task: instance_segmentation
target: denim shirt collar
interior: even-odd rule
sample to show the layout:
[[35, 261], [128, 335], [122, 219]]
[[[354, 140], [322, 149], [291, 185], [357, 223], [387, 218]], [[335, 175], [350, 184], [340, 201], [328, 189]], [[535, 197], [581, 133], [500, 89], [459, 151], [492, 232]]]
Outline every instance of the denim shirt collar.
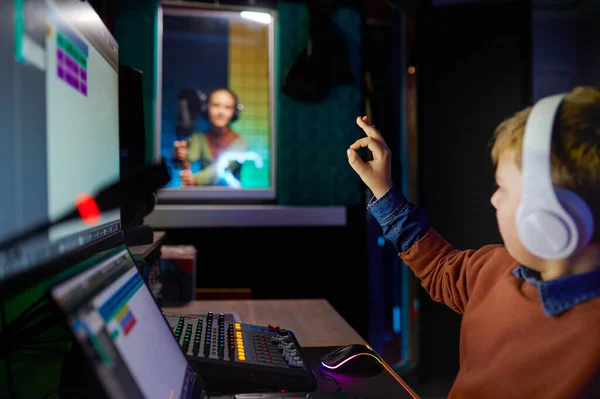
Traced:
[[547, 316], [555, 316], [560, 314], [583, 302], [600, 296], [600, 269], [592, 271], [587, 273], [567, 276], [552, 280], [546, 281], [541, 280], [540, 273], [524, 266], [520, 265], [512, 271], [514, 275], [537, 287], [540, 293], [543, 310]]

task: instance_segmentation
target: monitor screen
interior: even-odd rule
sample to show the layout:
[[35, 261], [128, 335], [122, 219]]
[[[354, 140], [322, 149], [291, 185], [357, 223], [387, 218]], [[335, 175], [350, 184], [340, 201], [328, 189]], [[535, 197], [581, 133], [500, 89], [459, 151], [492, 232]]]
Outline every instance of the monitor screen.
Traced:
[[273, 70], [274, 12], [213, 8], [209, 5], [163, 1], [161, 5], [159, 48], [159, 92], [156, 112], [160, 119], [156, 126], [156, 157], [170, 161], [172, 180], [159, 194], [159, 202], [194, 202], [228, 200], [271, 200], [275, 198], [275, 148]]
[[[29, 0], [25, 1], [8, 1], [0, 17], [0, 123], [2, 130], [0, 137], [0, 186], [3, 192], [0, 196], [0, 242], [47, 221], [56, 220], [75, 207], [77, 198], [82, 194], [95, 194], [100, 188], [119, 179], [118, 58], [118, 45], [89, 3], [78, 0]], [[22, 241], [8, 251], [0, 252], [0, 282], [80, 248], [85, 247], [120, 230], [120, 211], [100, 214], [90, 225], [79, 219], [57, 225], [50, 230]]]
[[68, 324], [108, 396], [112, 398], [186, 398], [191, 391], [195, 376], [189, 365], [167, 322], [138, 271], [128, 250], [122, 246], [94, 258], [94, 264], [81, 273], [52, 288], [51, 297], [67, 317]]

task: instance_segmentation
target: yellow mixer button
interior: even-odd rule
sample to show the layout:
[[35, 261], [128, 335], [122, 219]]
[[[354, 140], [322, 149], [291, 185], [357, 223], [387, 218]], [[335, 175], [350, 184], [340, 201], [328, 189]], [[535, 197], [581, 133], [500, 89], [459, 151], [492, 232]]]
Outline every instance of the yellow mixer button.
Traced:
[[246, 360], [245, 356], [241, 356], [241, 355], [237, 358], [241, 361], [245, 361]]
[[241, 324], [237, 323], [235, 323], [235, 329], [237, 330], [241, 330]]
[[240, 332], [236, 332], [236, 337], [238, 338], [242, 338], [242, 333]]

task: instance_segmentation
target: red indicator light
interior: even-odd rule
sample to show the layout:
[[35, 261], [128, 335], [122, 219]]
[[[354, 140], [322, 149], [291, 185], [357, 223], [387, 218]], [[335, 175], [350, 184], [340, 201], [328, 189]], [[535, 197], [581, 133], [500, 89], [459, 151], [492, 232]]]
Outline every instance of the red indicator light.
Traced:
[[100, 211], [95, 200], [91, 195], [87, 194], [81, 194], [77, 196], [75, 203], [79, 213], [84, 223], [91, 225], [100, 222]]

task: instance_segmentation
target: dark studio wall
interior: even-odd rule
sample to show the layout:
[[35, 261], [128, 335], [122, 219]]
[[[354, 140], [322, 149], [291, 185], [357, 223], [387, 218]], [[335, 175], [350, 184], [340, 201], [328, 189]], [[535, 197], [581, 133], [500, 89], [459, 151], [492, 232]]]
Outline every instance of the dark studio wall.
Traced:
[[[458, 249], [477, 248], [486, 244], [501, 242], [490, 197], [493, 191], [493, 168], [489, 155], [488, 144], [495, 128], [501, 121], [529, 104], [531, 96], [531, 7], [525, 1], [481, 3], [434, 7], [425, 6], [420, 10], [419, 31], [419, 64], [417, 68], [419, 83], [420, 203], [429, 213], [433, 227]], [[421, 295], [421, 357], [422, 375], [426, 377], [435, 374], [454, 373], [458, 370], [459, 336], [460, 316], [442, 305], [433, 302], [423, 289]]]
[[533, 94], [534, 100], [553, 93], [570, 91], [574, 87], [580, 85], [588, 85], [600, 87], [600, 55], [597, 49], [600, 36], [600, 2], [594, 0], [568, 1], [554, 3], [543, 0], [534, 0], [532, 17], [533, 49]]
[[[276, 56], [277, 124], [277, 200], [278, 204], [311, 206], [320, 205], [337, 205], [354, 206], [361, 205], [363, 200], [360, 180], [347, 163], [346, 148], [362, 134], [354, 121], [363, 111], [361, 51], [362, 39], [362, 17], [357, 11], [349, 8], [338, 8], [332, 11], [325, 34], [342, 35], [347, 51], [347, 60], [338, 59], [325, 61], [319, 68], [318, 75], [326, 75], [331, 69], [333, 74], [342, 74], [348, 70], [354, 82], [333, 87], [321, 101], [301, 102], [286, 94], [282, 89], [287, 75], [299, 55], [305, 52], [312, 19], [317, 17], [304, 5], [291, 2], [280, 2], [277, 7], [278, 18]], [[304, 75], [301, 85], [310, 85], [312, 80], [319, 77], [311, 73]], [[316, 37], [314, 46], [327, 39]]]

